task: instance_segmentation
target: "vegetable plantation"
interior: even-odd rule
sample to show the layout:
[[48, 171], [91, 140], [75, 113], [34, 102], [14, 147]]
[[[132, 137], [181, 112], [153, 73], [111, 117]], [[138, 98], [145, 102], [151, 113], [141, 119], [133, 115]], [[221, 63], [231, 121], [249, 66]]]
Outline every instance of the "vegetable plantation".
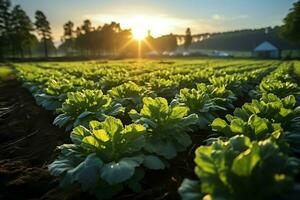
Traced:
[[181, 199], [185, 200], [208, 199], [248, 200], [283, 199], [300, 199], [300, 167], [300, 62], [295, 61], [216, 59], [170, 60], [169, 61], [147, 60], [143, 61], [131, 60], [101, 62], [97, 61], [81, 62], [55, 62], [11, 64], [18, 82], [31, 93], [38, 105], [53, 114], [53, 124], [64, 131], [64, 143], [53, 149], [52, 162], [46, 166], [51, 175], [58, 178], [60, 187], [71, 192], [76, 189], [97, 199]]

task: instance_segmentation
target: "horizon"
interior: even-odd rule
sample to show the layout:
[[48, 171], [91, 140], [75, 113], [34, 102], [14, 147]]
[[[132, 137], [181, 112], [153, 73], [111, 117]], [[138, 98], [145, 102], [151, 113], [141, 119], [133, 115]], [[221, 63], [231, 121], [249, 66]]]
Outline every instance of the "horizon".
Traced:
[[284, 18], [296, 0], [264, 0], [263, 2], [256, 0], [249, 2], [241, 2], [238, 0], [200, 0], [202, 1], [193, 0], [188, 3], [180, 0], [171, 1], [167, 0], [162, 2], [157, 0], [151, 1], [145, 1], [130, 0], [130, 2], [122, 0], [115, 0], [107, 2], [98, 2], [95, 0], [90, 0], [82, 2], [75, 0], [71, 2], [61, 2], [54, 0], [50, 2], [45, 0], [38, 1], [34, 0], [27, 0], [26, 2], [19, 0], [12, 0], [12, 6], [19, 5], [24, 9], [32, 20], [34, 20], [34, 14], [36, 10], [40, 10], [44, 12], [50, 22], [53, 38], [56, 45], [60, 43], [60, 39], [63, 34], [63, 24], [70, 20], [77, 26], [81, 26], [84, 19], [91, 19], [92, 26], [96, 27], [114, 21], [120, 24], [122, 28], [130, 29], [141, 37], [147, 34], [148, 29], [155, 38], [156, 37], [169, 34], [184, 34], [187, 27], [191, 28], [192, 34], [223, 32], [246, 29], [254, 29], [268, 27], [280, 26]]

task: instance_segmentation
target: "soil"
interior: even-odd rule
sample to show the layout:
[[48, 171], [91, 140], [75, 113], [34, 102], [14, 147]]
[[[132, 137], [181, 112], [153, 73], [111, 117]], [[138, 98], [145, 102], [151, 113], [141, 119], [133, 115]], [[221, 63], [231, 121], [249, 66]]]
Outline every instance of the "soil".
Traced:
[[64, 131], [53, 126], [52, 123], [54, 117], [51, 112], [47, 112], [36, 104], [34, 99], [29, 92], [24, 89], [16, 80], [11, 80], [0, 83], [0, 173], [0, 199], [7, 200], [44, 199], [77, 199], [72, 197], [76, 192], [71, 193], [66, 195], [58, 186], [58, 180], [50, 175], [47, 170], [47, 166], [54, 158], [57, 153], [56, 146], [62, 144], [67, 137]]

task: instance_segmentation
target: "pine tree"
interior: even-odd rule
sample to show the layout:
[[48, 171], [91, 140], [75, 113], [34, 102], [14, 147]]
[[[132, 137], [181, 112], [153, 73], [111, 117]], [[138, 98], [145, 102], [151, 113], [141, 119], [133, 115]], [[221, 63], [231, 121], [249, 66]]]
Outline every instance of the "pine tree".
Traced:
[[184, 48], [187, 50], [191, 44], [192, 43], [192, 39], [191, 32], [190, 28], [187, 28], [186, 31], [185, 40], [184, 44]]
[[10, 41], [9, 34], [11, 29], [10, 24], [10, 8], [11, 4], [9, 0], [0, 0], [0, 58], [4, 56], [4, 52], [7, 52], [9, 49], [10, 45]]
[[41, 41], [42, 41], [44, 45], [44, 50], [45, 56], [47, 59], [48, 55], [48, 43], [51, 42], [52, 42], [51, 31], [50, 24], [43, 12], [38, 10], [35, 14], [35, 23], [36, 29], [38, 33], [41, 37]]
[[34, 31], [32, 23], [30, 19], [22, 8], [18, 5], [13, 8], [13, 9], [11, 13], [11, 18], [12, 38], [12, 43], [14, 48], [14, 52], [19, 51], [21, 55], [21, 57], [24, 57], [24, 49], [26, 48], [30, 48], [31, 42], [32, 44], [32, 36], [31, 31]]

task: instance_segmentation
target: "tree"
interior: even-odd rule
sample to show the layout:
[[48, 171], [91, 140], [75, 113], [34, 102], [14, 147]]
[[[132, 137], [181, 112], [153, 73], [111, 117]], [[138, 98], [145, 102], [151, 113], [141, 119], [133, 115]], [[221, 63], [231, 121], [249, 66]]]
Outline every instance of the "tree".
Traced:
[[71, 21], [67, 21], [69, 22], [65, 23], [63, 27], [64, 31], [63, 39], [66, 40], [73, 39], [74, 37], [74, 32], [73, 27], [74, 29], [74, 23]]
[[22, 8], [18, 5], [13, 8], [13, 9], [11, 13], [11, 27], [12, 31], [11, 35], [12, 45], [15, 53], [16, 51], [20, 52], [22, 58], [23, 56], [24, 58], [24, 49], [29, 48], [31, 43], [32, 37], [31, 31], [34, 31], [32, 23], [30, 19]]
[[35, 17], [36, 21], [35, 22], [36, 29], [38, 33], [41, 37], [41, 41], [42, 41], [44, 45], [44, 49], [45, 57], [48, 57], [48, 44], [47, 46], [48, 41], [52, 41], [51, 32], [50, 24], [47, 19], [43, 12], [38, 10], [37, 12], [36, 10]]
[[190, 46], [192, 42], [192, 39], [191, 32], [190, 28], [187, 28], [186, 31], [185, 39], [184, 44], [184, 48], [187, 50]]
[[63, 25], [64, 33], [64, 34], [62, 38], [62, 42], [64, 42], [60, 45], [60, 49], [64, 51], [65, 52], [69, 53], [70, 51], [74, 49], [74, 32], [75, 34], [74, 27], [74, 23], [71, 21], [69, 21]]
[[10, 29], [11, 31], [10, 24], [10, 8], [11, 4], [9, 0], [0, 0], [0, 59], [3, 55], [5, 50], [7, 51], [10, 45], [9, 41], [10, 41], [9, 37]]
[[84, 20], [84, 22], [81, 28], [81, 30], [83, 30], [85, 34], [86, 34], [92, 31], [93, 28], [92, 27], [91, 21], [87, 19], [88, 20]]
[[0, 35], [8, 34], [9, 30], [10, 18], [10, 13], [9, 11], [11, 4], [9, 0], [0, 0]]
[[292, 41], [300, 42], [300, 0], [292, 5], [294, 6], [293, 7], [288, 14], [284, 19], [284, 24], [281, 29], [281, 34], [288, 39]]

